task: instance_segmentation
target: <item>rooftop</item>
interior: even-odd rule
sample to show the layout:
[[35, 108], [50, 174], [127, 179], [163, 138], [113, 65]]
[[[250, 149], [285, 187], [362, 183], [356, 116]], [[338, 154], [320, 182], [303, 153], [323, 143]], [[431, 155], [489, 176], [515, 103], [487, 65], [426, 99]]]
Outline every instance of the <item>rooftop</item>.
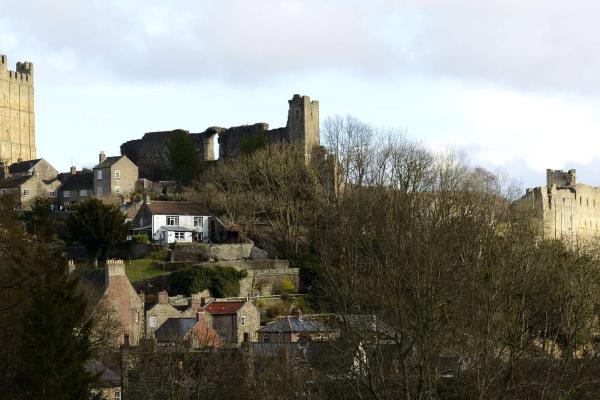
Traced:
[[172, 342], [177, 341], [182, 339], [190, 332], [193, 327], [197, 322], [197, 318], [170, 318], [156, 330], [155, 335], [156, 339], [160, 342]]
[[63, 186], [61, 188], [62, 191], [69, 190], [77, 190], [84, 189], [93, 190], [93, 172], [89, 170], [84, 170], [80, 171], [73, 175], [68, 175], [65, 179]]
[[30, 175], [26, 175], [24, 176], [13, 176], [0, 180], [0, 188], [13, 188], [18, 187], [33, 177]]
[[324, 324], [318, 321], [299, 316], [287, 316], [270, 323], [259, 329], [259, 332], [264, 333], [279, 333], [302, 332], [312, 333], [315, 332], [330, 332], [331, 330], [326, 328]]
[[161, 229], [168, 231], [179, 232], [193, 232], [193, 229], [185, 227], [179, 226], [161, 226]]
[[9, 173], [12, 174], [20, 174], [28, 172], [31, 168], [33, 168], [36, 164], [42, 160], [42, 158], [38, 159], [23, 161], [11, 164], [9, 167]]
[[210, 214], [206, 208], [197, 203], [186, 202], [170, 201], [151, 201], [150, 203], [146, 203], [146, 205], [152, 214], [157, 215], [186, 215], [205, 216], [209, 216]]
[[126, 156], [121, 155], [120, 156], [116, 156], [106, 157], [106, 159], [100, 163], [95, 166], [94, 169], [99, 168], [107, 168], [111, 166], [121, 159], [121, 158]]
[[234, 314], [247, 302], [243, 301], [230, 301], [232, 302], [224, 301], [213, 301], [204, 307], [203, 310], [207, 312], [212, 315], [223, 315]]

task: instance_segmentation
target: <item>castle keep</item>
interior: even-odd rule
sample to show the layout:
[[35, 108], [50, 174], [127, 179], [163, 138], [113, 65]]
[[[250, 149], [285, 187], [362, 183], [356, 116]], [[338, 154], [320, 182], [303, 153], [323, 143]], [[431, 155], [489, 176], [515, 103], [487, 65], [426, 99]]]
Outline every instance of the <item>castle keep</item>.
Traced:
[[7, 59], [5, 55], [0, 55], [0, 161], [10, 164], [23, 160], [34, 160], [36, 155], [35, 142], [34, 103], [33, 72], [33, 65], [29, 62], [17, 62], [15, 71], [9, 70], [7, 66]]
[[600, 188], [587, 185], [576, 182], [576, 170], [563, 171], [547, 169], [547, 186], [527, 189], [526, 194], [520, 201], [529, 203], [543, 224], [544, 236], [549, 239], [565, 239], [569, 240], [584, 239], [590, 239], [600, 235]]
[[[224, 159], [236, 157], [242, 153], [245, 147], [258, 143], [270, 143], [281, 141], [300, 144], [307, 162], [311, 160], [313, 153], [320, 147], [319, 101], [311, 101], [310, 97], [296, 94], [288, 101], [289, 105], [287, 123], [285, 127], [270, 130], [267, 123], [260, 123], [229, 128], [211, 127], [204, 132], [191, 134], [200, 161], [212, 161], [216, 159], [214, 150], [215, 138], [218, 134], [219, 158]], [[148, 132], [141, 139], [129, 141], [121, 145], [121, 153], [133, 161], [139, 168], [141, 177], [155, 180], [165, 179], [170, 167], [168, 159], [167, 145], [170, 138], [176, 131]]]

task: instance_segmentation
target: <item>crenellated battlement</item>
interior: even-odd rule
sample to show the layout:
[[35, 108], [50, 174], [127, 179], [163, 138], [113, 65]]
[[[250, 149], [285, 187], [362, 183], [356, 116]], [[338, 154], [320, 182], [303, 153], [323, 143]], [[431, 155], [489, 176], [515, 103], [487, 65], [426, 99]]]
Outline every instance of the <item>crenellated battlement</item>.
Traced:
[[33, 63], [29, 62], [17, 62], [15, 70], [10, 70], [7, 65], [8, 63], [6, 55], [0, 54], [0, 71], [5, 71], [3, 74], [5, 78], [13, 81], [17, 81], [21, 84], [25, 84], [28, 85], [33, 83]]

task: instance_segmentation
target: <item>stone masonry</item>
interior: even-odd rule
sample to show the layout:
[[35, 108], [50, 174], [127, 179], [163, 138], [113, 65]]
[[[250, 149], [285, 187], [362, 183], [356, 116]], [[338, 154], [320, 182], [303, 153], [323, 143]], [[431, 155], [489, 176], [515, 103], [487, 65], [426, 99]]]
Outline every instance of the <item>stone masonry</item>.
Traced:
[[521, 204], [529, 204], [543, 224], [544, 237], [551, 239], [562, 239], [572, 241], [579, 239], [590, 239], [600, 236], [600, 188], [587, 185], [576, 182], [576, 173], [574, 169], [567, 172], [547, 169], [547, 186], [527, 189], [526, 194], [521, 200]]
[[[307, 163], [320, 145], [319, 101], [311, 101], [310, 97], [296, 94], [288, 101], [289, 105], [287, 123], [285, 127], [270, 130], [267, 123], [260, 123], [229, 128], [211, 127], [200, 133], [191, 133], [199, 160], [207, 162], [215, 160], [214, 147], [214, 140], [218, 135], [219, 153], [219, 158], [224, 159], [237, 157], [245, 143], [258, 140], [270, 143], [281, 141], [301, 144]], [[146, 133], [141, 139], [128, 141], [121, 145], [121, 154], [126, 155], [139, 167], [140, 177], [155, 180], [168, 179], [169, 164], [167, 146], [169, 140], [172, 135], [181, 130], [153, 132]]]
[[15, 71], [9, 70], [7, 66], [7, 59], [5, 55], [0, 55], [0, 159], [9, 164], [22, 160], [28, 160], [35, 159], [36, 152], [35, 141], [34, 100], [33, 69], [33, 64], [29, 62], [17, 62]]

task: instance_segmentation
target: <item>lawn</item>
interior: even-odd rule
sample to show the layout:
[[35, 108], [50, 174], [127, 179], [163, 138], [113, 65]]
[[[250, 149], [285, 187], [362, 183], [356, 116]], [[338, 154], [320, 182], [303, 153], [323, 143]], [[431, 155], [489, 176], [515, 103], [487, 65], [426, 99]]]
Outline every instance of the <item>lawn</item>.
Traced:
[[152, 258], [145, 258], [141, 259], [131, 260], [125, 262], [126, 268], [126, 274], [129, 279], [132, 283], [140, 281], [146, 279], [169, 273], [170, 272], [155, 267], [156, 259]]

